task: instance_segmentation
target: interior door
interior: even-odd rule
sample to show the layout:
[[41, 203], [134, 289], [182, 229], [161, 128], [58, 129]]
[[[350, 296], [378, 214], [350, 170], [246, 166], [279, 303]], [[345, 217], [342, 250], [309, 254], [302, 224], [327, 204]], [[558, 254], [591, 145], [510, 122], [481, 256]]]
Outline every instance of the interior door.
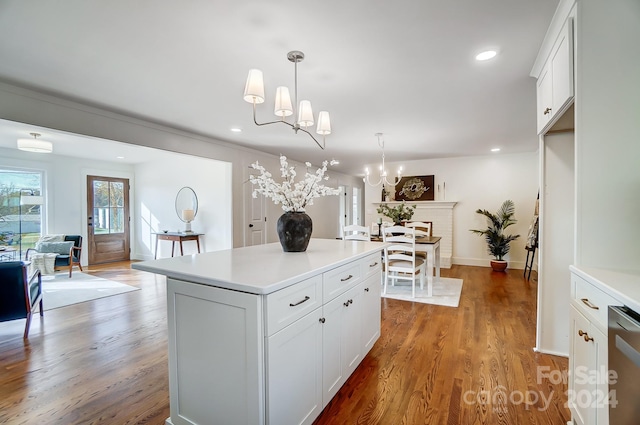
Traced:
[[[245, 185], [245, 246], [252, 246], [266, 243], [266, 233], [265, 229], [266, 213], [266, 202], [263, 195], [257, 195], [256, 199], [252, 196], [253, 190], [253, 185], [249, 183], [247, 178]], [[249, 169], [249, 174], [259, 175], [258, 174], [257, 170]]]
[[88, 259], [89, 265], [128, 260], [130, 259], [130, 240], [129, 183], [128, 179], [95, 176], [87, 176], [87, 211]]

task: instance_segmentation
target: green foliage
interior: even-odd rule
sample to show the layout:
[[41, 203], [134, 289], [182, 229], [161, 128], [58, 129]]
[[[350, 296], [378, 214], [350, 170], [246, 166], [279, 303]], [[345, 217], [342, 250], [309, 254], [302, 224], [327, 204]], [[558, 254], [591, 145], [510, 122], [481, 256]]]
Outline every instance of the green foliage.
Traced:
[[487, 229], [483, 230], [470, 230], [471, 232], [484, 236], [487, 243], [489, 254], [493, 256], [496, 260], [502, 261], [510, 249], [510, 243], [521, 235], [508, 235], [504, 234], [504, 230], [518, 221], [514, 218], [515, 210], [514, 202], [510, 200], [506, 200], [495, 214], [485, 210], [479, 209], [475, 212], [482, 215], [487, 218]]
[[378, 213], [390, 218], [395, 223], [399, 223], [404, 220], [410, 220], [413, 216], [416, 205], [408, 206], [403, 202], [394, 207], [390, 207], [386, 204], [381, 204], [379, 208], [376, 209]]

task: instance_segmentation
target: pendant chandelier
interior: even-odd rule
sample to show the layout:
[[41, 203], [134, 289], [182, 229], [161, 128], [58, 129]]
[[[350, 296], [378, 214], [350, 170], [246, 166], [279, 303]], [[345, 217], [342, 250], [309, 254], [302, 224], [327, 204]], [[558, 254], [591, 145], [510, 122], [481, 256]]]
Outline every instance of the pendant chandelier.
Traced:
[[402, 167], [399, 167], [397, 173], [397, 177], [395, 177], [393, 181], [388, 181], [388, 174], [385, 165], [384, 140], [382, 137], [384, 133], [376, 133], [375, 136], [377, 136], [378, 144], [382, 150], [382, 162], [379, 168], [380, 173], [378, 181], [374, 183], [371, 180], [371, 176], [368, 168], [365, 168], [365, 177], [363, 180], [368, 184], [372, 186], [377, 186], [381, 184], [381, 183], [387, 186], [394, 186], [401, 181], [401, 177]]
[[[263, 76], [262, 70], [252, 69], [249, 72], [244, 93], [244, 100], [253, 104], [253, 119], [255, 124], [259, 126], [280, 123], [286, 124], [292, 128], [296, 134], [301, 131], [309, 135], [321, 149], [325, 150], [325, 136], [331, 134], [331, 129], [329, 113], [326, 111], [319, 112], [316, 133], [322, 136], [322, 144], [316, 139], [308, 129], [314, 125], [314, 118], [311, 106], [311, 102], [307, 100], [302, 100], [298, 103], [297, 64], [304, 59], [304, 53], [300, 51], [292, 51], [287, 54], [288, 60], [294, 63], [294, 100], [297, 110], [294, 110], [292, 104], [288, 88], [283, 86], [277, 88], [276, 92], [274, 114], [282, 118], [281, 120], [259, 123], [256, 118], [256, 105], [265, 102]], [[286, 122], [286, 117], [294, 115], [294, 123]]]

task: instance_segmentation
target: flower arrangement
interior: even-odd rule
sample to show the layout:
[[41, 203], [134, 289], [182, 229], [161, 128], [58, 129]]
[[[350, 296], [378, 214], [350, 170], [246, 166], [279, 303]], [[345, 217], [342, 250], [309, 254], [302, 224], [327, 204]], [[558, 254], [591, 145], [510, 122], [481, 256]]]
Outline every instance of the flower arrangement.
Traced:
[[378, 209], [377, 207], [377, 212], [386, 216], [393, 220], [394, 223], [399, 223], [404, 220], [410, 220], [413, 216], [416, 205], [411, 206], [407, 206], [404, 201], [401, 203], [394, 207], [390, 207], [386, 204], [382, 204]]
[[279, 183], [274, 180], [272, 174], [268, 171], [256, 161], [251, 167], [259, 171], [260, 176], [250, 176], [250, 182], [256, 186], [252, 194], [254, 198], [261, 194], [273, 200], [276, 205], [282, 204], [282, 209], [286, 212], [304, 212], [307, 205], [312, 205], [314, 198], [330, 195], [339, 195], [339, 189], [335, 189], [321, 184], [321, 181], [330, 179], [325, 175], [329, 161], [324, 161], [321, 168], [318, 168], [314, 174], [308, 171], [311, 166], [310, 162], [305, 163], [307, 170], [303, 179], [295, 183], [295, 178], [297, 174], [294, 166], [289, 166], [286, 156], [280, 155], [280, 170], [283, 181]]

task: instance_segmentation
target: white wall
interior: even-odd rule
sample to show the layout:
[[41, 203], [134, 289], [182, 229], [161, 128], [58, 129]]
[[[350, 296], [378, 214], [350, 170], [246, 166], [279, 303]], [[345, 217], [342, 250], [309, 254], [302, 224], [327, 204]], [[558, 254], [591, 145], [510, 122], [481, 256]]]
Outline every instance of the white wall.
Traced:
[[541, 140], [542, 189], [540, 208], [540, 266], [538, 272], [538, 317], [536, 350], [547, 353], [566, 356], [569, 350], [569, 313], [566, 302], [570, 295], [570, 277], [569, 266], [573, 263], [574, 251], [574, 212], [575, 208], [574, 179], [574, 132], [548, 135]]
[[640, 49], [637, 44], [640, 39], [640, 0], [620, 0], [605, 2], [598, 0], [578, 1], [576, 85], [576, 159], [577, 203], [576, 264], [584, 266], [636, 270], [640, 270], [640, 122]]
[[[163, 230], [182, 231], [186, 224], [180, 220], [175, 209], [175, 198], [180, 188], [187, 186], [194, 190], [198, 199], [198, 213], [192, 224], [192, 231], [205, 234], [200, 237], [201, 252], [212, 251], [231, 248], [233, 239], [232, 224], [231, 163], [178, 154], [173, 154], [167, 159], [140, 164], [135, 167], [135, 175], [136, 179], [135, 190], [136, 195], [134, 220], [137, 230], [133, 243], [133, 257], [137, 259], [153, 259], [155, 248], [155, 233]], [[157, 258], [171, 257], [171, 242], [159, 241]], [[197, 253], [197, 246], [195, 242], [184, 242], [184, 254]]]
[[[520, 238], [512, 243], [510, 253], [507, 258], [511, 268], [524, 268], [526, 253], [524, 246], [529, 225], [533, 216], [538, 189], [538, 152], [518, 154], [497, 154], [481, 156], [409, 161], [401, 163], [388, 163], [388, 170], [396, 170], [399, 164], [404, 167], [403, 175], [434, 175], [436, 189], [440, 185], [440, 196], [436, 193], [436, 200], [457, 201], [453, 214], [453, 255], [452, 262], [456, 264], [489, 266], [490, 257], [486, 250], [486, 244], [482, 237], [472, 234], [468, 229], [485, 229], [487, 220], [475, 212], [478, 208], [496, 211], [507, 198], [515, 202], [517, 224], [507, 229], [510, 233], [521, 234]], [[376, 221], [378, 216], [372, 202], [380, 202], [381, 186], [373, 187], [366, 185], [365, 192], [365, 223]], [[377, 164], [368, 164], [370, 169], [377, 169]], [[442, 189], [446, 185], [446, 196]]]

